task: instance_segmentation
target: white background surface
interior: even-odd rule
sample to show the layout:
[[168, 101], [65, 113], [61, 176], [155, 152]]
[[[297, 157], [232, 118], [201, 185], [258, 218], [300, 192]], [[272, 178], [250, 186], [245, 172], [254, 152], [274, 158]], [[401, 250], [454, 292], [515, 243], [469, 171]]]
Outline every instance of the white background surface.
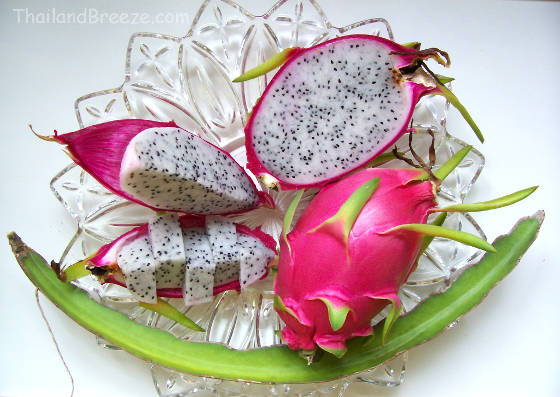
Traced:
[[[348, 1], [322, 0], [320, 4], [335, 26], [342, 26], [367, 17], [387, 17], [399, 42], [421, 41], [424, 47], [436, 46], [450, 52], [454, 64], [446, 73], [455, 77], [454, 90], [473, 115], [487, 138], [482, 146], [455, 112], [450, 115], [449, 129], [460, 138], [474, 144], [487, 158], [486, 166], [469, 199], [477, 202], [537, 184], [541, 187], [531, 198], [510, 208], [474, 215], [490, 239], [508, 231], [518, 218], [545, 208], [547, 215], [540, 236], [513, 273], [491, 292], [485, 302], [463, 318], [456, 328], [411, 351], [405, 383], [392, 390], [378, 389], [379, 396], [560, 396], [560, 311], [557, 304], [560, 274], [558, 248], [558, 184], [560, 139], [558, 86], [560, 22], [560, 2], [519, 1]], [[53, 7], [61, 11], [76, 12], [92, 6], [103, 12], [187, 12], [192, 19], [199, 5], [198, 1], [97, 1], [2, 1], [0, 5], [1, 52], [0, 73], [3, 89], [0, 105], [3, 115], [1, 157], [3, 178], [1, 201], [0, 232], [17, 231], [25, 241], [49, 259], [58, 258], [74, 231], [71, 219], [49, 190], [49, 180], [69, 162], [58, 146], [37, 140], [27, 129], [28, 122], [43, 133], [76, 130], [73, 101], [85, 93], [118, 86], [122, 81], [128, 37], [136, 31], [160, 32], [182, 37], [188, 26], [171, 24], [114, 24], [94, 25], [18, 24], [14, 8], [27, 8], [31, 12], [44, 12]], [[16, 264], [6, 241], [0, 245], [0, 268], [3, 282], [0, 292], [0, 396], [70, 395], [70, 383], [35, 304], [34, 289]], [[147, 364], [125, 353], [105, 350], [97, 346], [94, 337], [69, 319], [43, 298], [43, 306], [75, 379], [75, 396], [156, 396]], [[267, 10], [266, 2], [245, 0], [240, 3], [255, 14]], [[370, 396], [371, 391], [352, 389], [348, 396]]]

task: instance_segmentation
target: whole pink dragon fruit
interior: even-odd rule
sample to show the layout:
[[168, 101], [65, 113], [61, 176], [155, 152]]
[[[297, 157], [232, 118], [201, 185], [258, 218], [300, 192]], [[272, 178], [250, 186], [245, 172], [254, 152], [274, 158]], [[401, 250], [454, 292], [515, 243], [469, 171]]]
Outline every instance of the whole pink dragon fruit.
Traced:
[[292, 349], [313, 350], [317, 346], [337, 356], [342, 356], [346, 350], [345, 341], [356, 336], [366, 336], [372, 333], [371, 319], [389, 304], [393, 305], [383, 325], [382, 341], [401, 311], [401, 303], [397, 293], [416, 266], [419, 255], [435, 235], [447, 238], [487, 251], [495, 252], [495, 247], [479, 237], [462, 231], [449, 229], [441, 226], [445, 218], [443, 214], [437, 217], [432, 224], [427, 224], [428, 215], [433, 212], [469, 212], [490, 210], [510, 205], [527, 197], [536, 190], [535, 186], [492, 200], [478, 203], [458, 204], [438, 209], [436, 199], [437, 186], [462, 160], [471, 148], [466, 146], [433, 173], [430, 169], [364, 169], [322, 189], [307, 207], [291, 232], [287, 233], [298, 201], [303, 191], [299, 193], [287, 212], [280, 247], [277, 277], [275, 283], [275, 308], [286, 325], [282, 332], [282, 338]]
[[372, 333], [371, 319], [389, 303], [393, 305], [393, 317], [400, 311], [399, 289], [414, 268], [424, 235], [414, 231], [390, 229], [403, 224], [425, 224], [431, 209], [436, 208], [435, 191], [432, 182], [419, 180], [424, 173], [420, 169], [366, 169], [322, 189], [306, 209], [292, 231], [281, 239], [279, 267], [275, 285], [276, 299], [275, 308], [286, 325], [282, 332], [282, 337], [292, 349], [312, 350], [317, 346], [338, 356], [344, 355], [346, 340], [355, 336], [365, 336]]

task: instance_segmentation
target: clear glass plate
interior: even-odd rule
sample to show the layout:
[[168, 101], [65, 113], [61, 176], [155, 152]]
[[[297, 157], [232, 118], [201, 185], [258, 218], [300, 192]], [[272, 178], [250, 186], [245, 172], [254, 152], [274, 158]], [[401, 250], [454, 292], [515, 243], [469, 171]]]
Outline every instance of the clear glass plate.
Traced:
[[[286, 47], [309, 46], [341, 35], [359, 33], [379, 35], [392, 39], [393, 34], [387, 21], [377, 18], [366, 19], [344, 27], [335, 27], [314, 0], [280, 0], [264, 15], [256, 16], [230, 0], [207, 0], [202, 4], [184, 38], [152, 33], [139, 33], [132, 36], [127, 49], [125, 79], [120, 87], [87, 94], [75, 100], [75, 111], [80, 127], [121, 118], [142, 118], [166, 121], [173, 119], [180, 126], [229, 151], [241, 164], [245, 164], [243, 125], [251, 109], [271, 77], [272, 73], [241, 84], [231, 83], [232, 79]], [[187, 308], [178, 298], [169, 301], [206, 329], [207, 333], [197, 333], [138, 306], [126, 289], [115, 285], [101, 285], [93, 278], [86, 277], [76, 283], [94, 299], [127, 315], [137, 322], [165, 330], [183, 340], [223, 343], [235, 349], [252, 349], [281, 343], [275, 332], [283, 327], [273, 308], [272, 277], [254, 284], [240, 293], [229, 291], [219, 294], [211, 303]], [[75, 220], [78, 229], [61, 256], [60, 264], [67, 266], [83, 258], [138, 224], [146, 223], [152, 211], [113, 195], [77, 166], [69, 165], [56, 175], [51, 182], [53, 192]], [[404, 380], [407, 352], [388, 362], [358, 374], [320, 384], [265, 385], [206, 378], [176, 372], [156, 365], [151, 366], [154, 383], [159, 396], [210, 395], [341, 396], [353, 382], [389, 387], [398, 385]], [[418, 267], [400, 291], [405, 314], [427, 297], [448, 287], [464, 268], [480, 259], [482, 254], [479, 250], [442, 239], [436, 238], [422, 257]], [[446, 123], [448, 104], [440, 97], [430, 96], [422, 99], [413, 116], [415, 150], [425, 158], [431, 138], [428, 129], [434, 133], [438, 165], [466, 145], [447, 132]], [[441, 205], [462, 202], [484, 166], [484, 157], [474, 149], [442, 186], [438, 198]], [[271, 192], [277, 205], [275, 209], [258, 209], [236, 217], [237, 221], [253, 227], [259, 225], [267, 232], [276, 237], [280, 234], [283, 215], [295, 193], [289, 192]], [[485, 238], [484, 233], [472, 218], [465, 214], [451, 214], [446, 221], [446, 226], [464, 230]], [[391, 161], [382, 167], [404, 167], [403, 161]], [[396, 146], [408, 149], [408, 137], [402, 137]], [[372, 321], [379, 322], [386, 313], [382, 313]], [[309, 192], [299, 211], [312, 196]], [[101, 345], [114, 348], [100, 339]]]

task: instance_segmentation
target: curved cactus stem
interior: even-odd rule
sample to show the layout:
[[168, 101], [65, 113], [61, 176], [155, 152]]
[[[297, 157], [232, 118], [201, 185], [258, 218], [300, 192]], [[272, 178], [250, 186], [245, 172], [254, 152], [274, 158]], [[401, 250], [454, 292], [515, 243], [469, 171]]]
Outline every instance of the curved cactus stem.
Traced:
[[233, 82], [241, 82], [253, 79], [260, 76], [265, 74], [275, 69], [283, 64], [301, 49], [297, 47], [291, 47], [285, 49], [278, 53], [274, 55], [270, 58], [261, 64], [247, 71], [233, 80]]
[[15, 233], [10, 233], [8, 237], [17, 261], [30, 280], [52, 301], [70, 317], [90, 331], [101, 336], [108, 341], [141, 358], [175, 370], [202, 376], [254, 382], [300, 383], [326, 381], [365, 370], [382, 363], [394, 356], [438, 335], [446, 326], [472, 309], [487, 295], [489, 291], [515, 267], [519, 260], [535, 239], [544, 217], [542, 210], [531, 217], [521, 220], [510, 233], [497, 239], [494, 243], [498, 250], [497, 254], [486, 254], [479, 263], [469, 266], [446, 291], [430, 297], [405, 316], [398, 317], [384, 343], [381, 345], [381, 332], [376, 332], [377, 337], [367, 347], [363, 346], [363, 337], [348, 341], [348, 352], [340, 359], [327, 355], [310, 366], [286, 346], [278, 346], [240, 351], [215, 343], [203, 343], [180, 340], [165, 331], [149, 328], [134, 322], [121, 313], [100, 305], [75, 286], [60, 281], [44, 259], [22, 242]]
[[337, 305], [333, 300], [326, 297], [316, 297], [309, 300], [319, 300], [323, 302], [327, 308], [329, 321], [332, 329], [336, 331], [340, 330], [343, 326], [345, 322], [349, 312], [351, 312], [351, 308], [345, 305]]
[[350, 263], [350, 257], [348, 247], [348, 238], [353, 225], [362, 209], [378, 187], [380, 178], [376, 177], [369, 180], [356, 189], [348, 199], [341, 206], [336, 214], [323, 222], [318, 226], [308, 231], [307, 233], [313, 233], [320, 229], [338, 238], [342, 238], [346, 250], [347, 262]]
[[524, 199], [534, 192], [539, 186], [534, 186], [499, 198], [488, 201], [476, 203], [466, 203], [453, 205], [441, 208], [435, 208], [430, 211], [432, 212], [475, 212], [491, 210], [501, 208], [515, 203]]
[[392, 228], [382, 233], [385, 234], [400, 230], [407, 230], [430, 236], [447, 238], [464, 244], [490, 252], [497, 252], [491, 244], [477, 236], [462, 231], [446, 228], [441, 226], [422, 224], [403, 224]]
[[188, 328], [198, 332], [205, 332], [205, 330], [199, 326], [192, 320], [178, 310], [172, 305], [166, 301], [158, 298], [156, 303], [152, 304], [141, 302], [138, 303], [140, 306], [149, 310], [160, 314]]

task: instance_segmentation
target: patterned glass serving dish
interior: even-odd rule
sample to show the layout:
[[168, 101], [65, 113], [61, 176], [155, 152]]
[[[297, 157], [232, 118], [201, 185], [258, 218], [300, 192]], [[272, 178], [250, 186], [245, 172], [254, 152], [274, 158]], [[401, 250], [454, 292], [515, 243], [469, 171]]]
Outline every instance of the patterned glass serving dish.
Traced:
[[[124, 81], [120, 87], [87, 94], [75, 100], [75, 111], [80, 127], [122, 118], [141, 118], [165, 121], [173, 120], [180, 126], [229, 151], [240, 164], [246, 163], [243, 126], [252, 107], [263, 91], [273, 73], [242, 83], [232, 83], [232, 79], [285, 48], [297, 46], [306, 47], [341, 35], [362, 33], [394, 38], [388, 22], [379, 18], [366, 19], [344, 27], [335, 27], [314, 0], [280, 0], [264, 15], [256, 16], [230, 0], [206, 0], [198, 11], [186, 36], [176, 37], [154, 33], [139, 33], [131, 36], [126, 53], [126, 68]], [[276, 333], [283, 325], [273, 309], [272, 275], [240, 292], [226, 291], [216, 296], [212, 302], [186, 308], [180, 299], [171, 299], [171, 303], [205, 329], [206, 333], [198, 333], [138, 306], [126, 289], [112, 284], [100, 285], [93, 277], [80, 279], [77, 285], [102, 304], [124, 313], [137, 322], [168, 331], [179, 339], [208, 343], [222, 343], [234, 349], [253, 349], [282, 343]], [[63, 267], [82, 259], [136, 225], [147, 222], [153, 211], [113, 195], [77, 166], [69, 165], [54, 177], [50, 185], [54, 193], [75, 220], [77, 230], [59, 260]], [[390, 387], [399, 385], [404, 379], [407, 357], [405, 353], [377, 367], [330, 382], [310, 384], [259, 384], [207, 378], [176, 372], [157, 365], [151, 366], [154, 383], [159, 396], [213, 395], [230, 396], [341, 396], [353, 384]], [[480, 259], [482, 251], [447, 240], [436, 238], [421, 258], [418, 267], [400, 291], [405, 314], [427, 297], [448, 287], [464, 268]], [[442, 97], [429, 96], [421, 100], [413, 115], [414, 148], [425, 160], [433, 134], [437, 157], [436, 167], [466, 145], [447, 131], [446, 120], [448, 105]], [[459, 167], [444, 182], [438, 196], [441, 205], [461, 203], [481, 171], [485, 160], [479, 152], [472, 150]], [[276, 209], [258, 209], [235, 217], [236, 221], [252, 227], [261, 226], [263, 230], [277, 238], [280, 234], [284, 212], [294, 196], [293, 192], [270, 191], [276, 202]], [[484, 233], [468, 214], [450, 214], [446, 221], [446, 226], [467, 231], [485, 239]], [[396, 145], [401, 150], [408, 150], [408, 137], [404, 136]], [[402, 161], [392, 160], [381, 167], [406, 167]], [[313, 191], [309, 191], [298, 208], [299, 213], [311, 199]], [[376, 324], [386, 316], [384, 312], [372, 320]], [[101, 345], [114, 348], [100, 339]]]

